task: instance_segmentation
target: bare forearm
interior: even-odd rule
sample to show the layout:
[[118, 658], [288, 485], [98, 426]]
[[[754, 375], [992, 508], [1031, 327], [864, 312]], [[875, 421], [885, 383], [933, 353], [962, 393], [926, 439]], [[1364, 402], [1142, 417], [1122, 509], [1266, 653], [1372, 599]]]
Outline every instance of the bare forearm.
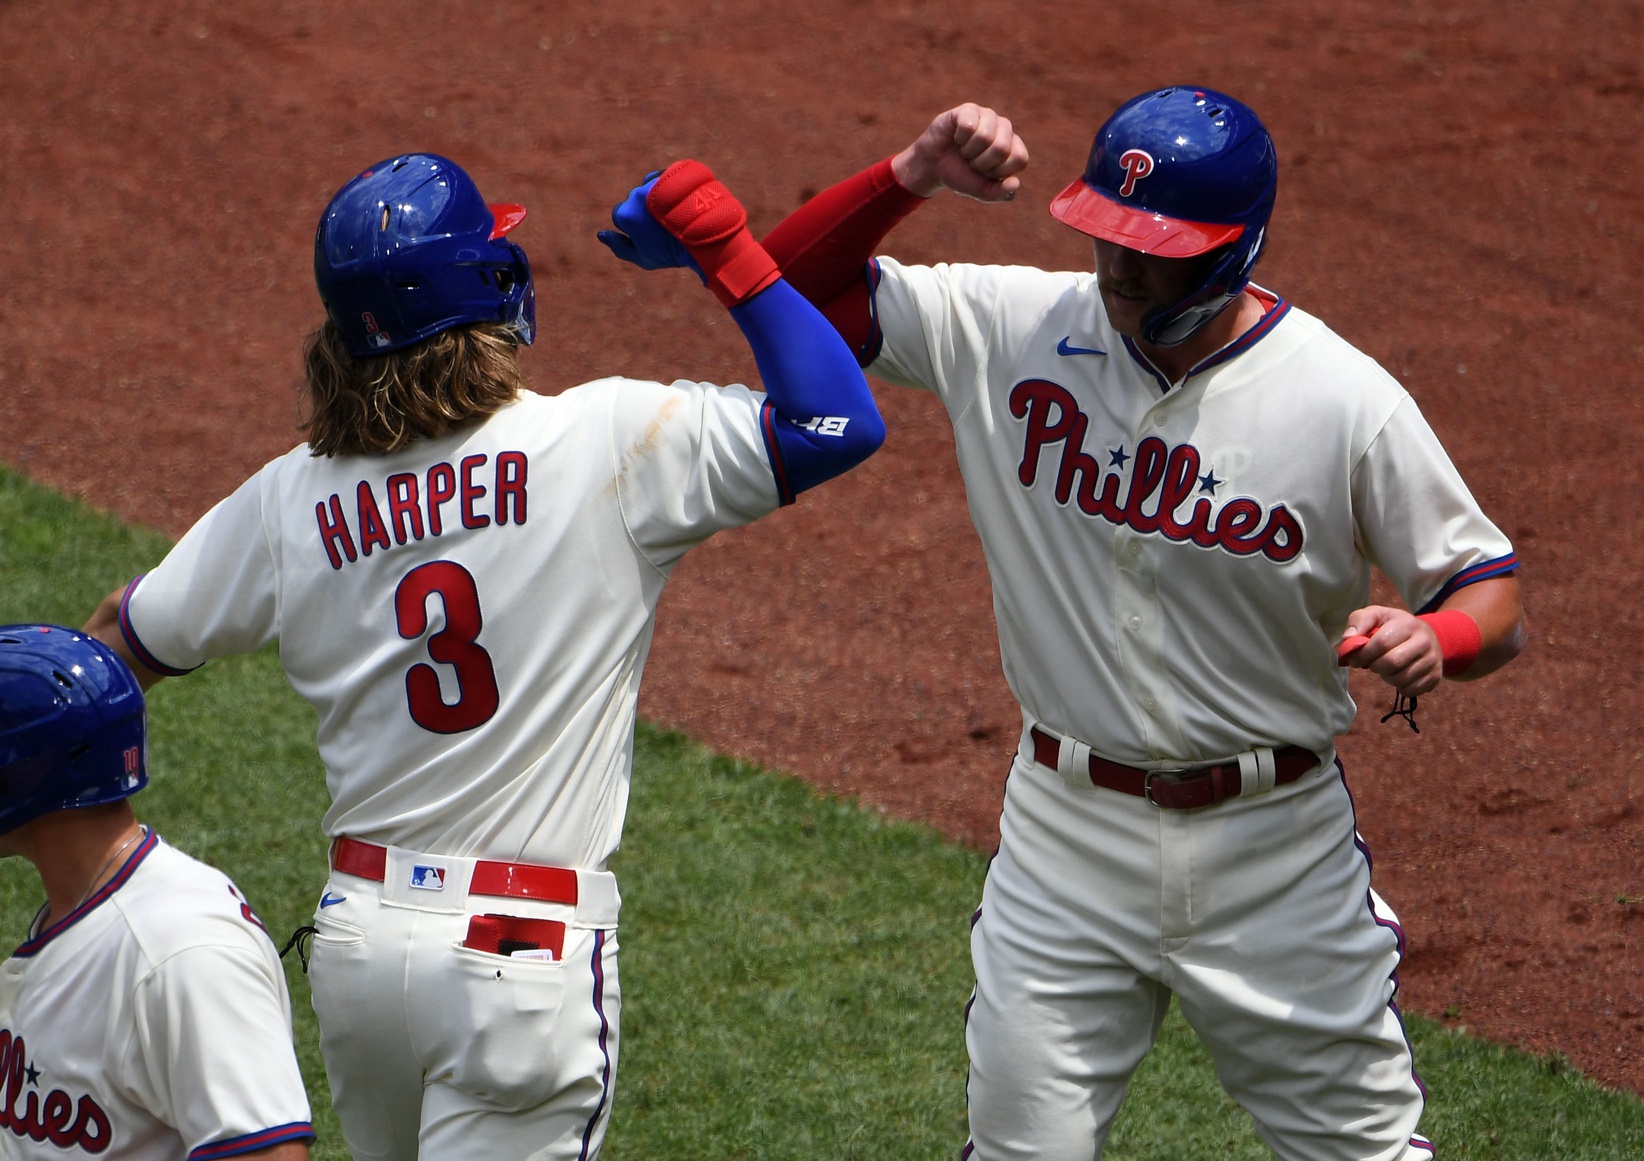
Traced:
[[81, 630], [105, 644], [127, 664], [145, 692], [165, 676], [144, 665], [129, 647], [120, 626], [120, 611], [125, 589], [122, 585], [104, 599]]
[[1525, 623], [1517, 577], [1509, 575], [1482, 581], [1458, 590], [1440, 608], [1465, 613], [1477, 624], [1480, 636], [1480, 646], [1477, 658], [1465, 672], [1453, 676], [1454, 680], [1470, 681], [1499, 670], [1521, 653], [1528, 641], [1528, 630]]
[[1371, 670], [1406, 696], [1415, 697], [1437, 688], [1442, 678], [1470, 680], [1490, 674], [1516, 657], [1527, 640], [1516, 577], [1510, 575], [1478, 582], [1455, 592], [1434, 614], [1416, 616], [1401, 608], [1369, 605], [1350, 614], [1341, 648], [1341, 664]]

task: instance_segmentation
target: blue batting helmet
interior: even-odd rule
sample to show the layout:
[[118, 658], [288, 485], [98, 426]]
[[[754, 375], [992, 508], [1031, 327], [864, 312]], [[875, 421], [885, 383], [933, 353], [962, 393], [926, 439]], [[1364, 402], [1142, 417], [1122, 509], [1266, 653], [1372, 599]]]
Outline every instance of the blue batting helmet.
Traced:
[[145, 699], [139, 684], [123, 661], [101, 641], [70, 629], [51, 625], [26, 624], [0, 626], [0, 833], [8, 832], [42, 815], [59, 810], [108, 803], [128, 797], [147, 785]]
[[1176, 304], [1150, 312], [1141, 326], [1145, 340], [1166, 347], [1182, 342], [1241, 294], [1263, 249], [1277, 184], [1277, 154], [1268, 132], [1251, 109], [1226, 95], [1200, 88], [1172, 87], [1143, 94], [1126, 102], [1098, 129], [1085, 172], [1052, 201], [1051, 214], [1085, 234], [1146, 253], [1169, 258], [1189, 258], [1214, 252], [1218, 254], [1193, 292]]
[[525, 250], [504, 237], [526, 214], [518, 205], [487, 205], [471, 178], [451, 160], [432, 154], [408, 154], [378, 162], [341, 188], [322, 214], [315, 238], [315, 276], [320, 295], [350, 354], [364, 358], [403, 348], [450, 327], [481, 322], [502, 323], [525, 345], [534, 339], [534, 288]]

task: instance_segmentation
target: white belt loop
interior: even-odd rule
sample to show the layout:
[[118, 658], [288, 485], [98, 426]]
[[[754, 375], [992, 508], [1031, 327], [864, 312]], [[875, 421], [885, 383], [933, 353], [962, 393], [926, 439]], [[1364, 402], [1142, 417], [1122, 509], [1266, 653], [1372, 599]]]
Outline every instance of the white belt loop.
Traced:
[[607, 929], [617, 927], [621, 901], [614, 873], [577, 869], [578, 895], [574, 923], [576, 927], [587, 929]]
[[1241, 779], [1241, 796], [1247, 797], [1271, 792], [1276, 783], [1276, 771], [1273, 748], [1269, 747], [1258, 747], [1253, 750], [1238, 754]]
[[1090, 789], [1092, 785], [1090, 775], [1090, 763], [1091, 747], [1069, 736], [1061, 736], [1059, 743], [1057, 771], [1069, 786], [1082, 789]]

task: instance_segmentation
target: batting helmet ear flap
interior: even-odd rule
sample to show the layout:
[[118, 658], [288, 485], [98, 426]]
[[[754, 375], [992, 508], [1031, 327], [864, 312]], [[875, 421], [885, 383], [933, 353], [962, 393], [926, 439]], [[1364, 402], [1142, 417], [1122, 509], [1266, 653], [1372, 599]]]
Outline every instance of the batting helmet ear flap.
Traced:
[[1264, 226], [1253, 235], [1247, 235], [1229, 246], [1211, 262], [1205, 276], [1194, 290], [1177, 303], [1148, 312], [1141, 322], [1142, 338], [1152, 344], [1169, 347], [1180, 344], [1239, 297], [1249, 282], [1251, 274], [1265, 247], [1266, 231]]

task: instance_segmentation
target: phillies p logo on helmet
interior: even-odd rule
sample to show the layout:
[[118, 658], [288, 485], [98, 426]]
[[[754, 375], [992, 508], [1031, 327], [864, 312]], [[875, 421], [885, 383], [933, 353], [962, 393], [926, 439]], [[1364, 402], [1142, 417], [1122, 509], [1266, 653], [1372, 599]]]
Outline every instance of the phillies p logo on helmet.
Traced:
[[1119, 196], [1128, 197], [1133, 193], [1137, 182], [1152, 173], [1155, 167], [1155, 159], [1143, 149], [1133, 148], [1124, 152], [1118, 161], [1125, 173], [1125, 177], [1118, 191]]

